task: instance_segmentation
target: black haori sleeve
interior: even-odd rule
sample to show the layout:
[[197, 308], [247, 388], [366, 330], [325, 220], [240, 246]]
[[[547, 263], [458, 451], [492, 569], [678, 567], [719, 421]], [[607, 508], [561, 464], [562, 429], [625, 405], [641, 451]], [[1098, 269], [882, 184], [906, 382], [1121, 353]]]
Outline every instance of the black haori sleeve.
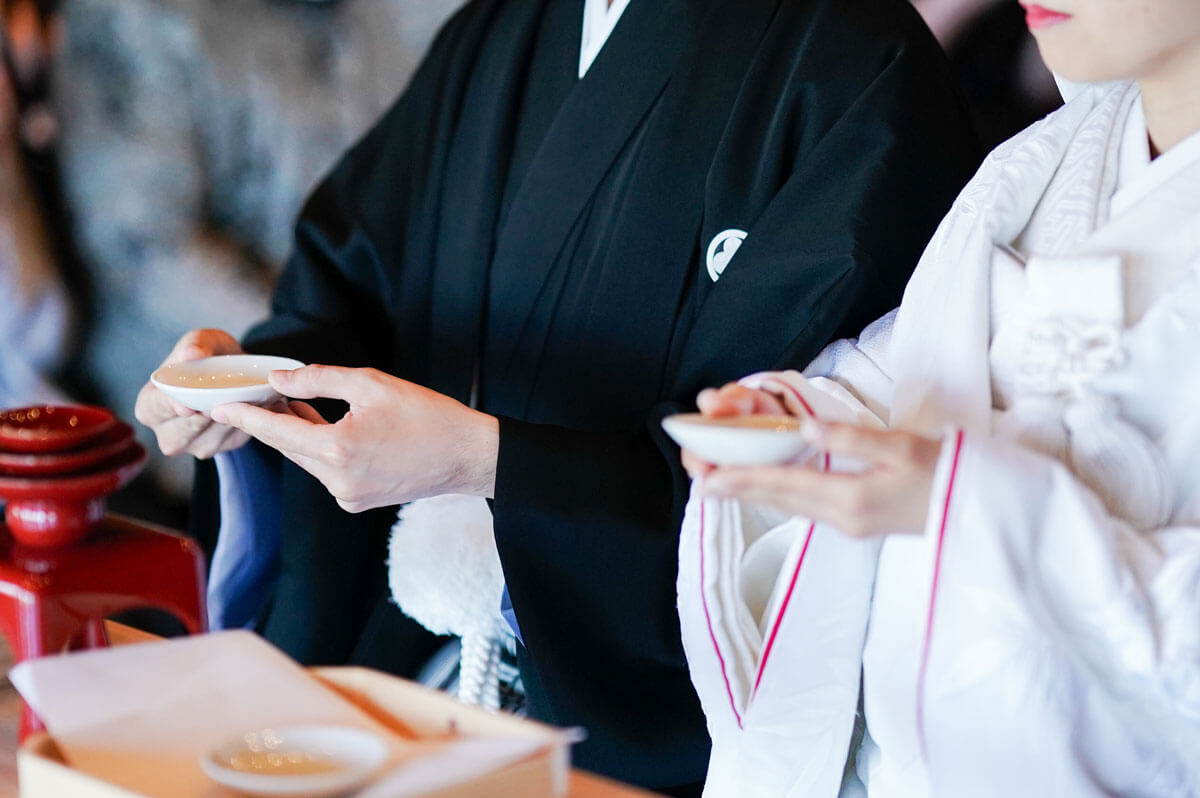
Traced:
[[[345, 155], [309, 198], [296, 225], [295, 248], [274, 295], [271, 316], [247, 335], [244, 344], [247, 351], [291, 356], [308, 363], [374, 367], [420, 382], [426, 378], [430, 264], [437, 241], [437, 204], [447, 164], [447, 148], [463, 107], [462, 96], [477, 69], [478, 46], [504, 4], [501, 0], [475, 0], [447, 23], [405, 92], [369, 133]], [[385, 594], [387, 531], [396, 515], [393, 507], [353, 516], [344, 512], [316, 480], [286, 461], [280, 471], [283, 513], [279, 576], [259, 627], [266, 637], [304, 664], [343, 664], [352, 659], [373, 613]], [[215, 469], [203, 465], [198, 471], [191, 529], [211, 546], [220, 523]], [[326, 418], [338, 418], [344, 409], [336, 403], [316, 404]]]

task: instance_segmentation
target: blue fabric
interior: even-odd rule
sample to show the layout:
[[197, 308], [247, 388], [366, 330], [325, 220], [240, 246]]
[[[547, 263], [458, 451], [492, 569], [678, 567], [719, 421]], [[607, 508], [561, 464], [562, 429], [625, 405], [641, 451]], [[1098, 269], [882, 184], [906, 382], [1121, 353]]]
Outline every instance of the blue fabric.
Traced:
[[519, 627], [515, 611], [513, 607], [507, 586], [506, 584], [502, 592], [500, 609], [502, 617], [508, 624], [519, 642], [523, 645], [523, 639]]
[[216, 459], [220, 483], [220, 530], [209, 577], [208, 603], [210, 626], [214, 629], [251, 628], [261, 611], [279, 574], [281, 499], [281, 488], [277, 463], [260, 443], [253, 442], [233, 452], [218, 455]]

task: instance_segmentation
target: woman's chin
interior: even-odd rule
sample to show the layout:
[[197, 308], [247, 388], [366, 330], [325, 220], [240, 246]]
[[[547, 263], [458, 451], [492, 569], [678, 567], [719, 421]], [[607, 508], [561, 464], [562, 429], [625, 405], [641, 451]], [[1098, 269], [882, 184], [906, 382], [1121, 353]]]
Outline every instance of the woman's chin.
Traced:
[[1109, 65], [1100, 65], [1089, 60], [1081, 59], [1076, 54], [1071, 54], [1064, 57], [1055, 57], [1055, 53], [1045, 46], [1039, 43], [1042, 58], [1048, 69], [1057, 77], [1076, 83], [1104, 83], [1128, 77]]
[[1133, 53], [1114, 53], [1111, 48], [1106, 52], [1095, 52], [1095, 48], [1080, 44], [1077, 40], [1071, 41], [1064, 31], [1059, 32], [1052, 28], [1045, 31], [1036, 32], [1035, 37], [1042, 60], [1053, 74], [1072, 82], [1097, 84], [1136, 78], [1142, 61]]

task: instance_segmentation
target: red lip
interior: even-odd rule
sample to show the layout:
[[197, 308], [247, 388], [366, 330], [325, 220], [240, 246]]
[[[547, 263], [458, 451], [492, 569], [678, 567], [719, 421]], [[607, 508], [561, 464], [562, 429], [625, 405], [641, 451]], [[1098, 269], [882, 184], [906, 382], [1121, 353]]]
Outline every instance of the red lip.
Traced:
[[1047, 9], [1039, 5], [1021, 3], [1026, 11], [1026, 21], [1029, 28], [1033, 30], [1049, 27], [1071, 19], [1071, 15]]

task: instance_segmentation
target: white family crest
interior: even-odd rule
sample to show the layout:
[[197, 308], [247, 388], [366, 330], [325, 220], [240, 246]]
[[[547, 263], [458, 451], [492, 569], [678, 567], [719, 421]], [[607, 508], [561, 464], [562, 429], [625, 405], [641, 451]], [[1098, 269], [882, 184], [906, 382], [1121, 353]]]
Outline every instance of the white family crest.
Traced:
[[738, 229], [727, 229], [714, 237], [707, 250], [706, 263], [708, 273], [713, 282], [718, 281], [731, 260], [742, 245], [748, 235], [745, 231]]

